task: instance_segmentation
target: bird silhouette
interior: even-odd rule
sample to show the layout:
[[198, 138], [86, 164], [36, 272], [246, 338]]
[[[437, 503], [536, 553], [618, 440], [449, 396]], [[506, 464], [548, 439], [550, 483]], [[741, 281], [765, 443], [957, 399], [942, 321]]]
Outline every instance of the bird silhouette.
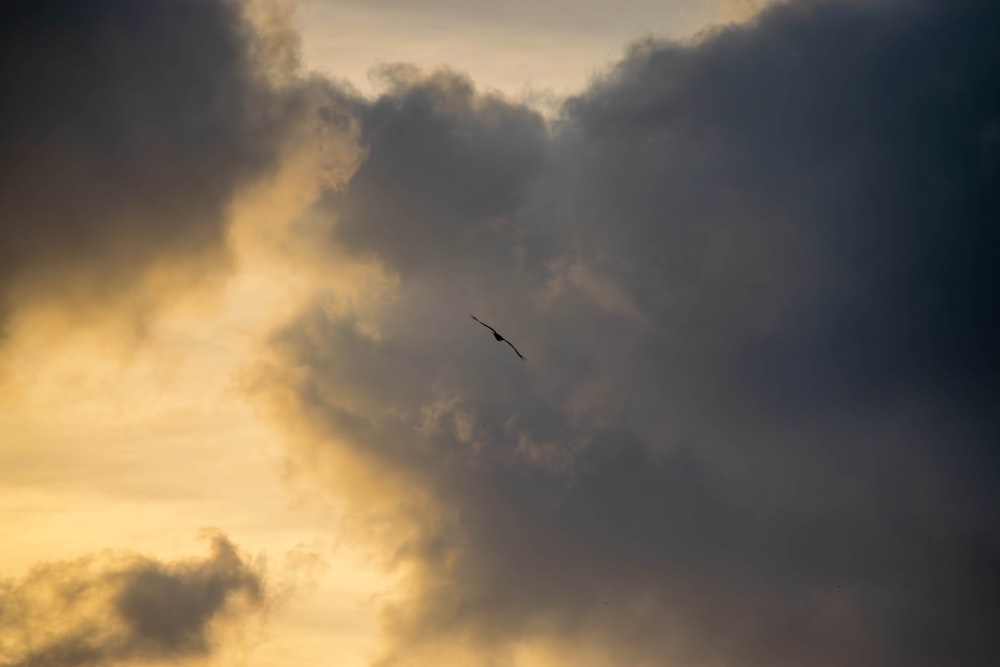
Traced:
[[494, 328], [478, 319], [475, 315], [470, 315], [471, 318], [492, 331], [495, 339], [499, 342], [501, 341], [507, 343], [522, 360], [525, 360], [525, 358], [510, 341], [506, 339], [494, 329]]

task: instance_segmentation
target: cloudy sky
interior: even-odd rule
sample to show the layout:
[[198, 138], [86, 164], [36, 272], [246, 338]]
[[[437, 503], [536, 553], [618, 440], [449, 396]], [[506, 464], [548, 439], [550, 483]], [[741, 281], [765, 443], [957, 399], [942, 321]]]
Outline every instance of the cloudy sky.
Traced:
[[[14, 0], [0, 7], [0, 664], [0, 667], [91, 667], [96, 665], [558, 667], [919, 667], [1000, 664], [1000, 456], [1000, 88], [1000, 6], [991, 0], [579, 0], [489, 2], [374, 0]], [[524, 361], [468, 316], [473, 313], [512, 339]]]

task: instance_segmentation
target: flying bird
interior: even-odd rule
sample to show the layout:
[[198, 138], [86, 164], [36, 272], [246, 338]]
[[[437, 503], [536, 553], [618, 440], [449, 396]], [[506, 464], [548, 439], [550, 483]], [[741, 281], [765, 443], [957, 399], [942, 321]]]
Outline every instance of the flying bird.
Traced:
[[495, 339], [498, 341], [506, 342], [523, 361], [525, 358], [510, 341], [506, 339], [494, 329], [494, 328], [478, 319], [475, 315], [470, 315], [471, 318], [492, 331]]

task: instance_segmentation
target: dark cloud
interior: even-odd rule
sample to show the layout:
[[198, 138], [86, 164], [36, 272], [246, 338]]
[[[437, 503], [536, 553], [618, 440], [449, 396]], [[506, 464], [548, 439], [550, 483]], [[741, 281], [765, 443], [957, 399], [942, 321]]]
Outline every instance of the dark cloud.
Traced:
[[210, 557], [166, 563], [142, 557], [108, 555], [69, 562], [54, 562], [37, 566], [23, 578], [0, 583], [0, 658], [4, 667], [77, 667], [141, 661], [177, 660], [211, 654], [221, 647], [222, 631], [238, 626], [263, 610], [267, 600], [263, 574], [241, 556], [231, 542], [222, 535], [214, 537]]
[[[395, 270], [409, 274], [473, 269], [477, 264], [512, 263], [518, 239], [511, 223], [541, 167], [546, 134], [540, 115], [494, 95], [477, 94], [471, 82], [459, 75], [445, 71], [427, 77], [401, 66], [383, 68], [382, 75], [391, 90], [361, 112], [360, 126], [367, 157], [343, 192], [329, 195], [320, 205], [337, 209], [336, 239], [354, 252], [374, 254]], [[510, 256], [497, 256], [497, 248], [505, 248]]]
[[[982, 3], [964, 2], [948, 12], [925, 2], [877, 3], [862, 6], [831, 3], [793, 3], [774, 10], [754, 30], [728, 30], [694, 51], [654, 44], [640, 45], [607, 81], [570, 103], [573, 126], [584, 133], [597, 161], [609, 166], [591, 170], [584, 204], [599, 220], [630, 200], [641, 209], [629, 215], [635, 225], [595, 226], [601, 243], [624, 248], [678, 246], [691, 250], [688, 261], [679, 261], [665, 249], [660, 266], [639, 260], [651, 287], [675, 276], [724, 292], [711, 301], [727, 318], [758, 309], [760, 300], [788, 291], [767, 283], [810, 281], [783, 310], [783, 340], [767, 337], [783, 359], [777, 368], [783, 381], [806, 383], [805, 395], [838, 387], [893, 393], [934, 384], [973, 386], [995, 392], [998, 319], [989, 302], [998, 285], [992, 254], [997, 240], [995, 187], [999, 174], [989, 165], [987, 136], [996, 122], [1000, 98], [987, 81], [998, 53], [988, 36], [996, 25], [996, 13]], [[640, 301], [656, 308], [658, 295], [646, 293]], [[715, 250], [729, 254], [715, 258], [700, 250]], [[807, 378], [790, 376], [808, 366]], [[731, 286], [741, 280], [746, 296]], [[856, 46], [839, 43], [849, 36]], [[769, 369], [776, 360], [763, 356]]]
[[224, 263], [228, 207], [236, 193], [275, 168], [280, 154], [306, 106], [301, 89], [275, 83], [275, 61], [281, 54], [280, 39], [259, 33], [246, 18], [243, 4], [234, 0], [138, 2], [111, 0], [83, 3], [58, 0], [12, 1], [0, 9], [0, 135], [0, 301], [52, 293], [100, 300], [132, 289], [148, 270], [189, 266], [199, 273]]
[[[992, 665], [1000, 655], [990, 620], [1000, 615], [1000, 535], [996, 529], [998, 354], [1000, 175], [997, 152], [1000, 7], [981, 1], [789, 2], [766, 11], [753, 25], [723, 29], [692, 45], [643, 42], [566, 107], [546, 135], [529, 112], [476, 93], [450, 74], [406, 80], [363, 112], [369, 157], [345, 192], [321, 204], [335, 219], [333, 241], [374, 255], [403, 280], [374, 337], [355, 321], [315, 308], [276, 334], [274, 380], [291, 394], [287, 416], [310, 425], [324, 449], [385, 482], [377, 503], [371, 494], [354, 498], [368, 535], [409, 576], [408, 596], [387, 610], [388, 665], [427, 658], [421, 651], [452, 644], [498, 659], [526, 641], [587, 648], [599, 664], [778, 665]], [[524, 365], [466, 317], [472, 311], [498, 326], [529, 358]], [[476, 246], [487, 219], [500, 216], [506, 232]]]

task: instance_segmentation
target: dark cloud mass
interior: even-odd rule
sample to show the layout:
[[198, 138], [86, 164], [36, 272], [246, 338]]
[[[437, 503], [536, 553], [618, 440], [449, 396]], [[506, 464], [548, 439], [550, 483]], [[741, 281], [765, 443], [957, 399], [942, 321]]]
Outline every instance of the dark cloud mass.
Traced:
[[206, 558], [165, 563], [143, 557], [106, 555], [67, 562], [55, 562], [38, 565], [22, 579], [0, 582], [0, 663], [5, 667], [77, 667], [119, 664], [136, 661], [167, 661], [207, 655], [219, 649], [223, 631], [237, 627], [265, 607], [266, 595], [264, 575], [242, 557], [229, 540], [220, 535], [213, 538], [212, 553]]
[[[997, 443], [1000, 174], [998, 166], [1000, 11], [996, 3], [975, 0], [845, 1], [781, 3], [749, 25], [725, 28], [691, 45], [644, 41], [573, 100], [547, 132], [530, 112], [471, 90], [469, 82], [448, 74], [405, 79], [361, 113], [369, 157], [342, 194], [326, 198], [320, 208], [336, 218], [333, 241], [373, 255], [403, 278], [373, 337], [356, 321], [316, 308], [276, 334], [274, 378], [290, 391], [289, 418], [309, 425], [320, 444], [303, 449], [309, 456], [327, 452], [382, 483], [379, 498], [357, 492], [359, 522], [392, 563], [409, 573], [408, 596], [387, 609], [388, 664], [418, 664], [443, 646], [466, 646], [485, 664], [500, 664], [525, 642], [549, 642], [573, 664], [797, 666], [993, 665], [1000, 657], [994, 622], [1000, 615]], [[530, 362], [513, 360], [467, 318], [473, 311], [515, 339]]]
[[241, 3], [228, 0], [99, 0], [95, 2], [13, 0], [0, 9], [0, 147], [0, 299], [51, 293], [102, 297], [127, 290], [150, 268], [167, 265], [208, 267], [224, 258], [227, 207], [237, 192], [271, 170], [301, 108], [302, 98], [276, 86], [265, 75], [273, 44], [252, 27]]
[[361, 253], [373, 252], [394, 270], [410, 274], [473, 269], [478, 264], [493, 263], [498, 246], [512, 252], [518, 238], [512, 238], [511, 221], [541, 167], [546, 128], [538, 114], [493, 95], [476, 95], [472, 82], [447, 70], [428, 77], [398, 66], [383, 68], [382, 75], [390, 90], [362, 112], [361, 125], [368, 155], [344, 192], [329, 195], [326, 205], [338, 210], [337, 239], [349, 249]]

